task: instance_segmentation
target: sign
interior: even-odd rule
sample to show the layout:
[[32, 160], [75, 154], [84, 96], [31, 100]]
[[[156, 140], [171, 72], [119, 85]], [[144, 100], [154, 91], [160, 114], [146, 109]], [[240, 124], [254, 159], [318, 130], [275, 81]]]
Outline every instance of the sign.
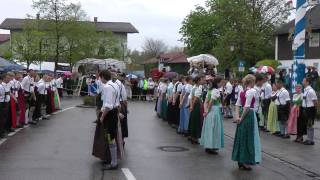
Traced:
[[245, 67], [239, 67], [238, 70], [240, 72], [244, 72], [245, 71]]
[[309, 40], [309, 47], [319, 47], [320, 43], [320, 33], [311, 33], [311, 36]]
[[239, 61], [239, 65], [238, 70], [240, 72], [244, 72], [245, 70], [245, 62], [243, 61]]

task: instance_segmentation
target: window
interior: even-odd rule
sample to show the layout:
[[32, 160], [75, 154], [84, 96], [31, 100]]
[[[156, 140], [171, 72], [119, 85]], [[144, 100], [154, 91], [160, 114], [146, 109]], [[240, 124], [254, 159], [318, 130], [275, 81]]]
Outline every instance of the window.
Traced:
[[311, 33], [311, 36], [309, 40], [309, 47], [319, 47], [320, 43], [320, 33]]

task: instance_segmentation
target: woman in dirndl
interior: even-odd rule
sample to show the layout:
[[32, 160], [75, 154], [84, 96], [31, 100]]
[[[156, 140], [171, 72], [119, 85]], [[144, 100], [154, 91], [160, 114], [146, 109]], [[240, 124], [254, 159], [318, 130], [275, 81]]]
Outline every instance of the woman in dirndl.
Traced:
[[160, 116], [165, 122], [167, 119], [167, 114], [168, 108], [167, 99], [166, 95], [168, 86], [168, 80], [166, 79], [164, 79], [161, 87], [160, 88], [160, 100], [161, 104], [160, 108], [161, 108], [160, 112]]
[[255, 83], [255, 77], [252, 75], [248, 75], [243, 78], [243, 83], [245, 87], [245, 90], [241, 92], [236, 104], [236, 119], [237, 125], [233, 148], [232, 156], [232, 160], [238, 162], [238, 166], [240, 170], [245, 170], [249, 171], [252, 170], [251, 165], [257, 164], [261, 162], [261, 147], [257, 120], [256, 115], [253, 109], [254, 107], [256, 90], [253, 88]]
[[190, 77], [186, 77], [183, 88], [182, 87], [182, 92], [180, 96], [180, 106], [179, 104], [180, 110], [180, 119], [178, 132], [186, 136], [188, 135], [188, 130], [190, 115], [189, 106], [190, 104], [189, 97], [191, 93], [192, 89], [192, 78]]
[[303, 134], [304, 136], [305, 132], [303, 132], [302, 128], [300, 128], [300, 130], [297, 129], [299, 128], [297, 127], [302, 127], [301, 123], [301, 119], [300, 121], [298, 120], [300, 116], [300, 112], [302, 104], [303, 96], [302, 91], [302, 87], [299, 83], [295, 88], [296, 93], [293, 96], [293, 97], [292, 101], [293, 105], [291, 108], [288, 121], [288, 133], [292, 135], [297, 135], [295, 142], [303, 142]]
[[273, 134], [275, 135], [280, 133], [280, 128], [279, 124], [278, 119], [277, 107], [275, 103], [276, 96], [278, 92], [277, 87], [276, 89], [275, 83], [272, 88], [273, 89], [271, 97], [271, 102], [270, 102], [268, 114], [267, 129], [269, 131]]
[[199, 76], [194, 79], [195, 86], [194, 84], [194, 86], [191, 93], [190, 113], [189, 128], [190, 137], [189, 140], [190, 140], [192, 144], [198, 144], [198, 140], [201, 136], [201, 126], [202, 116], [201, 112], [202, 104], [202, 90], [201, 79]]
[[175, 80], [173, 81], [169, 80], [169, 82], [168, 87], [166, 92], [167, 104], [168, 104], [167, 107], [167, 121], [170, 126], [173, 126], [174, 120], [174, 114], [173, 97], [173, 92]]
[[217, 154], [217, 150], [218, 150], [224, 147], [224, 135], [223, 120], [223, 116], [221, 112], [221, 101], [219, 87], [223, 86], [222, 85], [222, 78], [218, 77], [216, 77], [213, 81], [209, 83], [209, 89], [206, 98], [205, 102], [206, 106], [204, 115], [204, 119], [200, 141], [200, 145], [204, 147], [206, 152], [210, 154]]

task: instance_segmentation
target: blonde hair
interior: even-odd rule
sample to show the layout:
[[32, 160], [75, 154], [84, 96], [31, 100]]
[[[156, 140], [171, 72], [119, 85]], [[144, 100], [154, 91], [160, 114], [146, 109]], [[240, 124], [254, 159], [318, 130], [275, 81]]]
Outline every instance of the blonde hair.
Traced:
[[256, 79], [254, 75], [249, 74], [245, 76], [242, 80], [243, 85], [246, 86], [251, 85], [249, 84], [254, 84]]

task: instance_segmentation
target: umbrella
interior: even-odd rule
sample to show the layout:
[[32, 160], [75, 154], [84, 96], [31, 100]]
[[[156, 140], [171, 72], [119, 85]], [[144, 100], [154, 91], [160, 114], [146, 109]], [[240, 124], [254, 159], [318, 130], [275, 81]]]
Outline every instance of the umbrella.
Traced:
[[272, 74], [276, 71], [270, 66], [260, 66], [257, 70], [258, 73], [267, 73]]
[[73, 74], [69, 71], [67, 71], [63, 73], [65, 76], [71, 76]]
[[212, 55], [208, 54], [199, 54], [201, 55], [191, 57], [186, 60], [190, 63], [203, 63], [216, 66], [219, 65], [218, 59]]
[[126, 76], [127, 78], [132, 79], [137, 79], [138, 77], [137, 76], [133, 74], [130, 74]]
[[252, 67], [248, 69], [250, 70], [248, 71], [255, 73], [257, 72], [257, 68], [256, 67]]
[[175, 72], [166, 72], [163, 76], [163, 77], [168, 78], [173, 78], [177, 76], [178, 74]]

